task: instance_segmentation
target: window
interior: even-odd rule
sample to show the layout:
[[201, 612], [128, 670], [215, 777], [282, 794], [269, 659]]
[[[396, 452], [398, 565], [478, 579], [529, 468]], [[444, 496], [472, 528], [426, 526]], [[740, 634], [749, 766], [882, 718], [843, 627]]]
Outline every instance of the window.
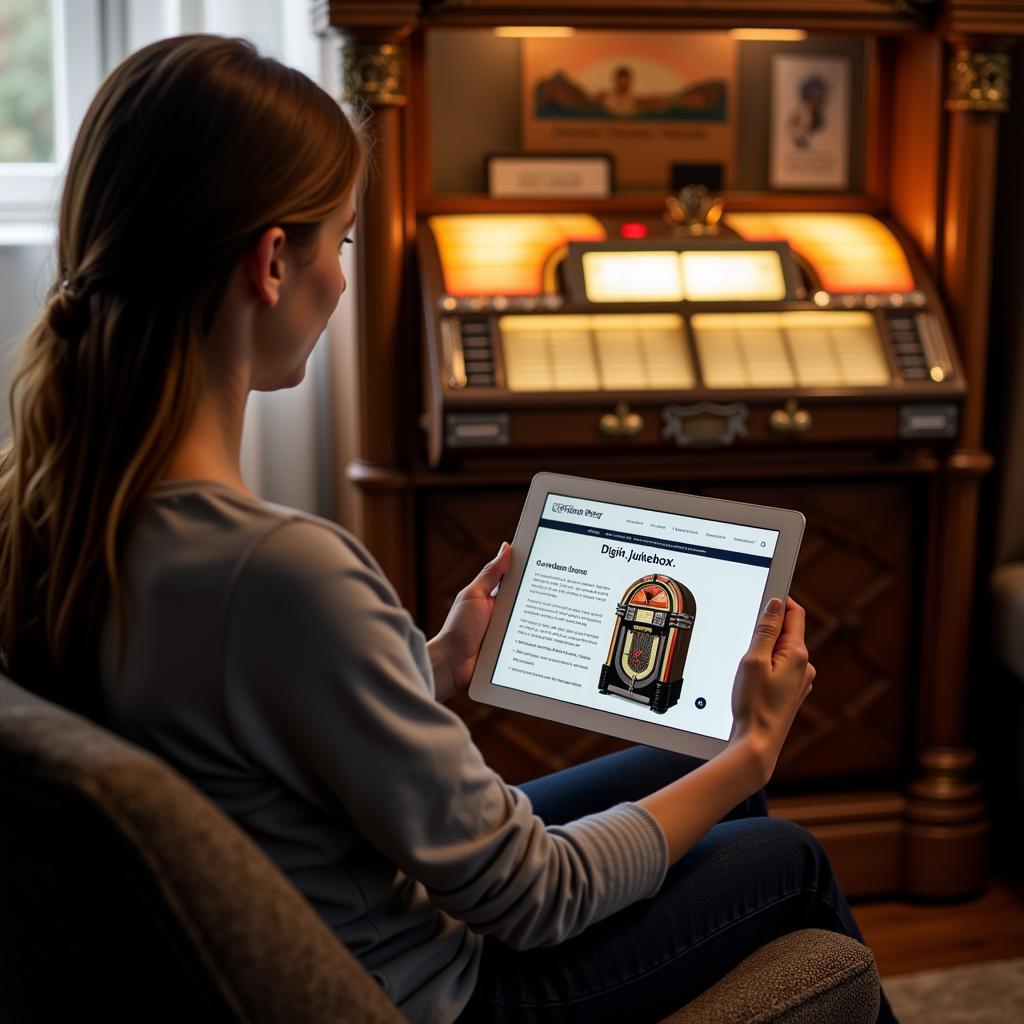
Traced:
[[0, 0], [0, 243], [45, 241], [52, 233], [61, 170], [66, 159], [73, 127], [77, 125], [102, 76], [102, 11], [105, 0]]
[[55, 129], [52, 32], [52, 12], [49, 0], [3, 0], [0, 4], [0, 163], [55, 163]]

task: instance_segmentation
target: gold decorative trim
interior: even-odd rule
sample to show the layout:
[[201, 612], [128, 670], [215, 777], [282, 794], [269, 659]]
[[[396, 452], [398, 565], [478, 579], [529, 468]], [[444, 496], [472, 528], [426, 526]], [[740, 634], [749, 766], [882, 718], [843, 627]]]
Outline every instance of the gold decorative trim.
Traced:
[[960, 111], [983, 111], [1005, 112], [1009, 105], [1011, 69], [1009, 55], [1004, 53], [958, 50], [952, 55], [945, 105], [947, 110]]
[[404, 57], [400, 46], [389, 43], [367, 43], [356, 41], [346, 41], [342, 48], [342, 93], [344, 102], [360, 102], [375, 106], [400, 106], [406, 103], [404, 80]]

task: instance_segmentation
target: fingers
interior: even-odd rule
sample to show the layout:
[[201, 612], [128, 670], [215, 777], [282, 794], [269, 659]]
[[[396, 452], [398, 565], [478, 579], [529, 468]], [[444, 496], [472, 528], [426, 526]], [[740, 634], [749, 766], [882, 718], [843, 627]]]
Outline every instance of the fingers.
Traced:
[[772, 652], [772, 662], [774, 667], [778, 668], [785, 665], [792, 665], [801, 672], [807, 667], [809, 656], [805, 641], [805, 631], [806, 617], [804, 609], [790, 597], [780, 633]]
[[804, 675], [804, 685], [801, 703], [810, 694], [813, 689], [813, 682], [816, 676], [816, 671], [813, 665], [807, 664]]
[[796, 641], [803, 645], [806, 625], [806, 614], [804, 609], [790, 596], [787, 600], [786, 611], [781, 632], [789, 641]]
[[783, 624], [783, 602], [778, 598], [773, 598], [768, 601], [755, 626], [750, 646], [750, 653], [756, 656], [770, 658], [773, 649]]
[[506, 542], [502, 542], [497, 555], [487, 563], [467, 589], [473, 591], [492, 596], [511, 563], [511, 546]]

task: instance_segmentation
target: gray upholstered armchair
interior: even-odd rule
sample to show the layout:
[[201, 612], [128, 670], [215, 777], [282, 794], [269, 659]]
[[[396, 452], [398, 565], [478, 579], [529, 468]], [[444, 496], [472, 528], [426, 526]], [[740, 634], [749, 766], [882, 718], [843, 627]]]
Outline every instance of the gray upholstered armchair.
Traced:
[[[0, 676], [0, 1020], [28, 1024], [63, 1020], [236, 1022], [292, 1024], [401, 1021], [401, 1015], [294, 888], [248, 837], [166, 764], [86, 720], [37, 698]], [[826, 932], [802, 931], [771, 943], [670, 1019], [675, 1024], [873, 1022], [878, 1006], [878, 978], [871, 952], [855, 941]]]

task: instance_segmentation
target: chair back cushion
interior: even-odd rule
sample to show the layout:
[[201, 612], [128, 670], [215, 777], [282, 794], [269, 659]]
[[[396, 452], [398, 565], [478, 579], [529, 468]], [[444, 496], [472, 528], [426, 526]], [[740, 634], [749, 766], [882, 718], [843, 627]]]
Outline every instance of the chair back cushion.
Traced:
[[0, 1021], [97, 1020], [108, 1022], [189, 1020], [294, 1024], [335, 1021], [396, 1022], [402, 1019], [396, 1008], [290, 883], [246, 835], [167, 764], [83, 718], [31, 694], [0, 675]]

